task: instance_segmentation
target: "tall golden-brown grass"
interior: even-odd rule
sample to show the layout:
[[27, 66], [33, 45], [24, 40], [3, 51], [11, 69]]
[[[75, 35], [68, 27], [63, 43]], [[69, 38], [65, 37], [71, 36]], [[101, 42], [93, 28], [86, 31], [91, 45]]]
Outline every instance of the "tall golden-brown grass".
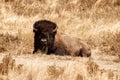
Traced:
[[[0, 80], [56, 80], [67, 80], [65, 79], [72, 80], [119, 80], [120, 78], [120, 36], [119, 38], [120, 32], [120, 0], [0, 0]], [[32, 27], [34, 22], [41, 19], [45, 19], [50, 20], [56, 22], [58, 26], [58, 30], [67, 34], [70, 36], [80, 38], [89, 44], [92, 50], [92, 55], [90, 59], [86, 58], [76, 57], [65, 56], [47, 55], [40, 53], [36, 55], [32, 55], [33, 47], [33, 37], [34, 35], [32, 31]]]

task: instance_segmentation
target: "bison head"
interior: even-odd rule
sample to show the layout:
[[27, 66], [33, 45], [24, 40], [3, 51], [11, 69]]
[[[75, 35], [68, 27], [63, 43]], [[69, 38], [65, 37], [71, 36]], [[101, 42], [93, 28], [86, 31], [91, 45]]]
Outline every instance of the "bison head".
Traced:
[[53, 22], [46, 20], [40, 20], [42, 21], [38, 21], [34, 23], [33, 27], [33, 31], [35, 35], [34, 38], [34, 49], [33, 53], [34, 53], [39, 49], [44, 52], [48, 54], [49, 54], [54, 51], [53, 47], [54, 49], [54, 44], [55, 36], [57, 32], [57, 25]]

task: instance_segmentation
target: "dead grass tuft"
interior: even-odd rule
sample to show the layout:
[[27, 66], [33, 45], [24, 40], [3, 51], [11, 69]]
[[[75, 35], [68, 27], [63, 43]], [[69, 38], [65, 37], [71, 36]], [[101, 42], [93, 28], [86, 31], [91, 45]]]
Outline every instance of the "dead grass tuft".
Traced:
[[10, 74], [11, 71], [16, 72], [18, 72], [20, 74], [21, 73], [23, 69], [23, 65], [22, 64], [18, 64], [17, 66], [15, 59], [14, 60], [10, 54], [8, 55], [7, 55], [4, 57], [3, 58], [1, 63], [0, 64], [0, 75], [6, 75]]
[[17, 38], [19, 37], [16, 37], [6, 33], [7, 34], [0, 34], [0, 51], [2, 52], [10, 50], [14, 48], [13, 42], [15, 44], [19, 44], [20, 43], [20, 39]]
[[64, 72], [64, 68], [58, 66], [52, 65], [54, 66], [48, 66], [47, 71], [48, 75], [50, 79], [56, 79], [60, 77], [63, 73]]
[[83, 76], [79, 74], [78, 74], [76, 78], [76, 80], [84, 80]]
[[102, 26], [98, 28], [96, 28], [97, 30], [98, 31], [94, 30], [93, 29], [93, 33], [89, 36], [90, 37], [86, 39], [88, 39], [88, 43], [93, 46], [95, 47], [99, 47], [100, 51], [102, 51], [102, 53], [116, 55], [120, 55], [119, 52], [120, 54], [120, 49], [119, 51], [120, 46], [119, 39], [120, 41], [119, 34], [120, 36], [119, 24], [116, 24], [111, 27], [109, 26], [110, 27], [105, 26], [107, 27], [102, 27]]
[[87, 63], [87, 69], [88, 73], [90, 76], [94, 76], [97, 75], [98, 70], [98, 66], [94, 61], [90, 59]]

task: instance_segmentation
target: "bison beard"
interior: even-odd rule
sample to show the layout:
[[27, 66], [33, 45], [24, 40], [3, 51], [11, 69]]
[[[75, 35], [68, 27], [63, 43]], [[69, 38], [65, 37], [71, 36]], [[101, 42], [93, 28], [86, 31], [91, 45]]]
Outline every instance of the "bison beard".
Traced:
[[36, 21], [33, 26], [34, 38], [34, 49], [33, 54], [37, 52], [39, 50], [40, 50], [48, 54], [53, 53], [55, 49], [54, 48], [54, 43], [55, 37], [57, 30], [57, 25], [53, 22], [46, 20], [39, 20], [41, 21]]
[[59, 32], [57, 32], [55, 41], [55, 45], [57, 48], [55, 52], [56, 54], [63, 55], [79, 56], [83, 57], [87, 57], [91, 56], [91, 51], [89, 46], [83, 41], [79, 38], [74, 38], [67, 35], [63, 33]]

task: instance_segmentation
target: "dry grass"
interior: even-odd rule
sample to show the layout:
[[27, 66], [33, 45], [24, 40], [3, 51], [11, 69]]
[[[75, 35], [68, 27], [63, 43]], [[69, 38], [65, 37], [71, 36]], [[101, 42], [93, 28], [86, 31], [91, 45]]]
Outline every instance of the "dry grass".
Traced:
[[[65, 79], [72, 80], [119, 80], [120, 78], [120, 42], [120, 37], [119, 39], [120, 31], [120, 0], [72, 0], [74, 1], [68, 0], [62, 0], [64, 1], [58, 0], [1, 0], [0, 3], [0, 56], [1, 54], [0, 62], [1, 60], [0, 67], [0, 80], [56, 80], [67, 80]], [[49, 56], [41, 53], [37, 55], [31, 55], [33, 50], [33, 37], [32, 26], [35, 21], [42, 19], [46, 19], [51, 20], [57, 23], [60, 31], [64, 32], [69, 35], [74, 37], [78, 37], [84, 40], [91, 46], [92, 50], [92, 59], [88, 60], [87, 58], [64, 56], [63, 57], [54, 55], [49, 55]], [[4, 53], [5, 54], [10, 54], [3, 58]], [[26, 67], [24, 67], [25, 71], [22, 71], [23, 65]], [[12, 65], [16, 65], [15, 67]]]
[[4, 56], [1, 63], [0, 64], [0, 77], [2, 80], [7, 79], [9, 80], [9, 75], [10, 77], [11, 73], [17, 74], [21, 74], [21, 73], [23, 69], [23, 65], [21, 64], [16, 64], [15, 58], [14, 60], [10, 54], [5, 56]]

